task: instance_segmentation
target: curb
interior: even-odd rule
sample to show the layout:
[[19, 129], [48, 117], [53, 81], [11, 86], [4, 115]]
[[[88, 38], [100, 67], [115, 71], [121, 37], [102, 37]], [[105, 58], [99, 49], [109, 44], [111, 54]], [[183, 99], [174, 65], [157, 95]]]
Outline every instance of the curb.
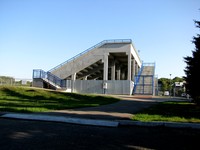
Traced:
[[161, 127], [161, 126], [165, 127], [180, 128], [185, 128], [200, 129], [200, 123], [186, 123], [170, 122], [147, 122], [135, 121], [123, 120], [119, 120], [119, 127], [120, 125], [123, 126], [142, 126], [157, 127]]
[[114, 121], [100, 120], [88, 119], [74, 118], [58, 116], [41, 115], [31, 114], [22, 114], [12, 113], [8, 113], [10, 114], [5, 114], [0, 117], [5, 118], [19, 119], [28, 120], [43, 121], [58, 122], [69, 123], [73, 124], [90, 125], [97, 126], [114, 127], [118, 127], [119, 123], [119, 122]]
[[116, 121], [106, 120], [89, 119], [77, 118], [66, 117], [60, 116], [40, 115], [36, 114], [27, 114], [9, 113], [5, 113], [0, 116], [2, 118], [18, 119], [27, 120], [41, 121], [58, 122], [74, 124], [85, 125], [99, 126], [110, 127], [129, 126], [135, 126], [154, 127], [162, 127], [181, 128], [185, 128], [200, 129], [200, 123], [187, 123], [169, 122], [143, 122], [139, 121], [123, 120], [114, 120]]

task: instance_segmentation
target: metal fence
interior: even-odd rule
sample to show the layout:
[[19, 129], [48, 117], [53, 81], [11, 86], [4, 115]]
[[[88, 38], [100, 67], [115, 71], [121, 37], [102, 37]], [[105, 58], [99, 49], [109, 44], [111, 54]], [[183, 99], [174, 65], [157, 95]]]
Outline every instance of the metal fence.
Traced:
[[137, 82], [137, 87], [135, 89], [134, 93], [137, 94], [144, 94], [153, 95], [154, 91], [154, 76], [152, 75], [140, 75], [139, 80], [138, 84]]

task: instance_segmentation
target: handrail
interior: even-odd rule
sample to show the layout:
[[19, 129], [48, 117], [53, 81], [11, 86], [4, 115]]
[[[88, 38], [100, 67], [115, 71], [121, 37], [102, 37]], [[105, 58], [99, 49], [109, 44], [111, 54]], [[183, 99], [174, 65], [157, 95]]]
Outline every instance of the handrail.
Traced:
[[110, 40], [105, 40], [89, 48], [73, 57], [64, 62], [49, 70], [48, 72], [51, 72], [62, 66], [71, 61], [72, 61], [78, 57], [81, 56], [86, 53], [95, 48], [97, 48], [105, 44], [114, 43], [132, 43], [132, 40], [130, 39], [112, 39]]
[[144, 64], [143, 62], [140, 70], [138, 74], [138, 75], [135, 76], [134, 89], [134, 94], [136, 90], [136, 88], [138, 83], [142, 72], [144, 67], [143, 64]]
[[34, 69], [33, 72], [33, 80], [34, 78], [47, 79], [49, 81], [50, 81], [54, 84], [60, 87], [65, 87], [66, 86], [65, 81], [66, 80], [63, 80], [56, 76], [50, 72], [46, 72], [40, 69]]
[[155, 62], [153, 63], [143, 63], [143, 66], [155, 66]]
[[156, 63], [155, 62], [153, 63], [142, 63], [142, 66], [138, 74], [138, 75], [135, 76], [134, 90], [134, 94], [136, 92], [136, 88], [137, 88], [141, 75], [144, 67], [147, 66], [153, 66], [154, 67], [153, 76], [151, 75], [144, 75], [147, 77], [152, 77], [152, 82], [151, 86], [153, 87], [152, 90], [152, 94], [154, 90], [154, 81], [155, 71], [155, 67]]

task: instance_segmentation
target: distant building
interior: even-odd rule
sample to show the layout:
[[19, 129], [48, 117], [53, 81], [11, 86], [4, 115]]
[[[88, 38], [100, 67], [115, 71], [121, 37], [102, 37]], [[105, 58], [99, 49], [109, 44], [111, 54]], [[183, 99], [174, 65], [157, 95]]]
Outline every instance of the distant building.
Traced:
[[181, 96], [182, 93], [185, 93], [185, 82], [175, 82], [173, 86], [173, 95], [176, 96]]

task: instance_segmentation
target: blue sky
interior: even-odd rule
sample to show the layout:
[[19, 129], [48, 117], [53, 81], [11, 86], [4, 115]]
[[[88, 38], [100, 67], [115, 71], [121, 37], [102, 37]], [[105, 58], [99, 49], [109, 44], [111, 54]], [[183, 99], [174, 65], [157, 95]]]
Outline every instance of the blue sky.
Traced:
[[32, 78], [32, 69], [42, 69], [47, 71], [70, 58], [105, 39], [132, 39], [135, 47], [139, 52], [141, 59], [145, 62], [156, 62], [156, 73], [159, 78], [164, 77], [169, 78], [169, 74], [172, 74], [172, 78], [176, 76], [184, 76], [184, 70], [185, 64], [182, 57], [190, 55], [195, 46], [191, 43], [192, 39], [199, 31], [195, 26], [193, 20], [200, 20], [200, 0], [70, 0], [0, 0], [0, 75], [12, 76], [16, 78]]

